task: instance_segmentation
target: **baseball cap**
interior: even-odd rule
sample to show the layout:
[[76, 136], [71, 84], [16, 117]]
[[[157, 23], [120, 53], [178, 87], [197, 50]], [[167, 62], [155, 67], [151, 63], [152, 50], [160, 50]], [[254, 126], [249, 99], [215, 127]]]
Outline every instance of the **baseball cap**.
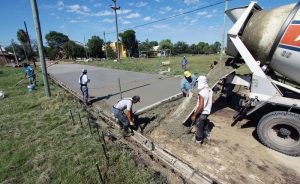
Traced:
[[83, 74], [84, 73], [87, 72], [87, 69], [82, 69]]
[[184, 74], [185, 77], [190, 77], [191, 75], [192, 74], [188, 71], [185, 71]]

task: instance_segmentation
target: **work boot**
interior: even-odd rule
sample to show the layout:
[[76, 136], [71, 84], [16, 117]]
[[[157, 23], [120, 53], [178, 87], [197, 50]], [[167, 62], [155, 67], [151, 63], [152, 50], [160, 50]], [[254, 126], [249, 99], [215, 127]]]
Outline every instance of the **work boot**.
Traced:
[[133, 133], [128, 131], [129, 130], [122, 130], [121, 134], [122, 134], [123, 137], [129, 137], [133, 135]]

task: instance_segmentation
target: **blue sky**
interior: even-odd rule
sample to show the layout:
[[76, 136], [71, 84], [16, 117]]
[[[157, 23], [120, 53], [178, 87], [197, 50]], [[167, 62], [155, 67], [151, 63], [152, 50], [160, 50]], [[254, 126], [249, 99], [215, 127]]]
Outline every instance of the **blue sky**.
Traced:
[[[114, 3], [110, 0], [37, 0], [44, 43], [45, 41], [44, 35], [53, 30], [64, 33], [72, 40], [83, 42], [94, 35], [99, 35], [103, 40], [103, 32], [112, 33], [105, 36], [108, 41], [116, 41], [114, 15], [111, 6]], [[223, 20], [225, 4], [223, 3], [218, 5], [204, 9], [172, 19], [134, 29], [138, 40], [143, 41], [146, 39], [158, 41], [165, 39], [171, 39], [173, 43], [179, 41], [184, 41], [190, 44], [202, 41], [210, 43], [217, 41], [221, 42], [223, 29]], [[122, 30], [170, 16], [194, 9], [211, 5], [223, 1], [221, 0], [117, 0], [117, 6], [121, 6], [121, 11], [118, 12], [119, 30]], [[35, 34], [30, 0], [1, 0], [0, 20], [1, 24], [0, 35], [0, 44], [6, 46], [12, 38], [17, 42], [16, 33], [18, 29], [24, 29], [23, 21], [26, 21], [29, 34], [32, 40], [36, 38], [36, 32]], [[294, 0], [258, 0], [258, 4], [266, 9], [288, 4], [299, 2]], [[233, 0], [228, 2], [229, 9], [250, 4], [250, 0]], [[227, 18], [227, 30], [232, 25], [231, 21]]]

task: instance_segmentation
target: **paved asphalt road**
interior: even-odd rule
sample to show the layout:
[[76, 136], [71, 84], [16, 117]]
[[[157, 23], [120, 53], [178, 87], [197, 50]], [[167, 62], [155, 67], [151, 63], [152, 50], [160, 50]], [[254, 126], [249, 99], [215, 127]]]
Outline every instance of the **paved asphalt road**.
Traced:
[[58, 64], [52, 66], [48, 68], [48, 73], [49, 73], [72, 89], [76, 91], [80, 92], [78, 81], [82, 68], [86, 68], [88, 71], [88, 76], [91, 80], [89, 86], [89, 90], [90, 96], [94, 97], [94, 99], [103, 100], [108, 104], [111, 105], [115, 104], [120, 98], [118, 80], [119, 77], [121, 82], [122, 96], [125, 97], [131, 97], [134, 95], [139, 95], [141, 98], [141, 103], [138, 103], [133, 106], [133, 111], [135, 111], [159, 101], [176, 94], [180, 93], [180, 78], [176, 78], [172, 77], [164, 78], [163, 76], [156, 74], [150, 74], [112, 69], [75, 64]]

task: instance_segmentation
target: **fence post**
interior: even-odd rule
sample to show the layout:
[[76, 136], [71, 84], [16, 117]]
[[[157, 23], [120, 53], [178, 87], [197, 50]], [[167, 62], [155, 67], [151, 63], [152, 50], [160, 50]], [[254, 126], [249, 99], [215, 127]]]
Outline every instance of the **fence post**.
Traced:
[[100, 168], [97, 162], [96, 165], [100, 179], [102, 184], [105, 184], [104, 180], [101, 173]]
[[74, 119], [71, 109], [68, 111], [70, 111], [70, 115], [72, 119], [72, 124], [75, 125], [74, 120]]

